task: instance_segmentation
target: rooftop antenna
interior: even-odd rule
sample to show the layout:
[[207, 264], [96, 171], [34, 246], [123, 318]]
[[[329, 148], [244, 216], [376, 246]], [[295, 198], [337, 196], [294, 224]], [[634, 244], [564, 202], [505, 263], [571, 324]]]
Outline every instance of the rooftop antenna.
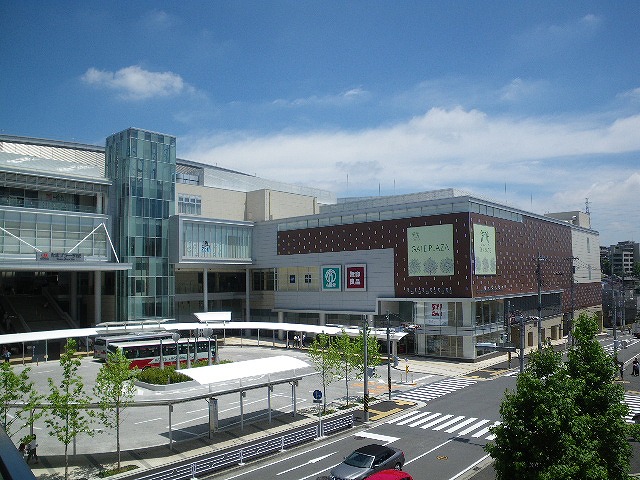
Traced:
[[590, 214], [589, 201], [589, 200], [587, 197], [585, 200], [585, 212], [586, 214]]

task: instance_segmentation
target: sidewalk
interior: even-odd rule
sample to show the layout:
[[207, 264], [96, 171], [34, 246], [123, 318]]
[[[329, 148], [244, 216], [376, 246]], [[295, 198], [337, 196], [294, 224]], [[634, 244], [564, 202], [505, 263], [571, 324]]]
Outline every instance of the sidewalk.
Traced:
[[[190, 441], [174, 442], [171, 450], [168, 444], [152, 447], [121, 451], [121, 465], [135, 465], [137, 469], [107, 478], [122, 479], [142, 474], [146, 471], [202, 456], [220, 452], [269, 437], [281, 435], [288, 431], [317, 422], [317, 416], [305, 413], [299, 410], [295, 418], [290, 415], [275, 416], [270, 424], [265, 420], [254, 423], [246, 424], [242, 431], [238, 428], [221, 431], [213, 434], [211, 440], [207, 437], [200, 437]], [[436, 375], [449, 377], [462, 376], [507, 361], [507, 354], [501, 354], [478, 362], [470, 363], [412, 357], [401, 358], [397, 366], [392, 369], [397, 373], [404, 374], [407, 365], [411, 373]], [[69, 464], [70, 478], [87, 480], [99, 478], [99, 473], [103, 470], [114, 468], [117, 464], [116, 452], [71, 455], [72, 446], [70, 446]], [[31, 463], [30, 466], [35, 476], [40, 479], [55, 480], [64, 478], [64, 455], [47, 455], [43, 451], [38, 464]], [[258, 345], [257, 339], [227, 337], [224, 345], [254, 347]], [[260, 346], [269, 347], [275, 346], [285, 349], [284, 343], [268, 338], [259, 342]], [[100, 432], [90, 441], [101, 442]]]

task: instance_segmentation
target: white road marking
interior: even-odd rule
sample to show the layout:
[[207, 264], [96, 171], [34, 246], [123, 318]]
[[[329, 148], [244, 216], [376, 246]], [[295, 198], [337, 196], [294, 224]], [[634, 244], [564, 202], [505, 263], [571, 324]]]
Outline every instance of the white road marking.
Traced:
[[277, 473], [277, 475], [281, 475], [292, 471], [302, 467], [306, 465], [312, 464], [322, 460], [338, 452], [333, 452], [326, 455], [312, 459], [303, 464], [297, 466], [281, 472]]
[[356, 437], [367, 438], [369, 438], [375, 440], [376, 440], [387, 443], [391, 443], [400, 439], [397, 437], [393, 437], [376, 434], [368, 432], [360, 432], [353, 435]]

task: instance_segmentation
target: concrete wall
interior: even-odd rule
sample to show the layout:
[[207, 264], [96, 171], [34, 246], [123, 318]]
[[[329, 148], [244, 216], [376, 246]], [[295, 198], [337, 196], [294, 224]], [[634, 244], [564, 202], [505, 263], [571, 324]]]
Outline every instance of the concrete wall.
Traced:
[[[246, 194], [243, 192], [193, 185], [183, 184], [176, 184], [176, 194], [197, 195], [201, 197], [202, 217], [216, 219], [245, 221], [246, 201]], [[176, 198], [176, 214], [177, 212], [177, 196]]]

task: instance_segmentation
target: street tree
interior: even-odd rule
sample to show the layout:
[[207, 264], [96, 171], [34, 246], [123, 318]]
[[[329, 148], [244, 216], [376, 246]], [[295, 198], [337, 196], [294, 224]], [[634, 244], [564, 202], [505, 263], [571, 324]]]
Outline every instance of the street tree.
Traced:
[[138, 370], [130, 370], [130, 360], [126, 358], [122, 350], [118, 350], [108, 354], [107, 359], [98, 372], [93, 390], [94, 396], [98, 398], [99, 408], [97, 415], [106, 427], [116, 429], [117, 470], [121, 470], [120, 427], [124, 421], [123, 412], [132, 402], [135, 397], [135, 387], [134, 383]]
[[0, 415], [3, 428], [9, 437], [26, 427], [33, 426], [33, 424], [42, 414], [42, 410], [37, 409], [41, 402], [43, 396], [37, 393], [34, 387], [34, 383], [29, 379], [30, 366], [25, 368], [19, 373], [16, 373], [10, 362], [2, 362], [0, 365]]
[[624, 401], [624, 387], [614, 381], [617, 377], [618, 369], [615, 359], [608, 355], [596, 338], [598, 331], [598, 324], [595, 316], [591, 317], [583, 313], [578, 318], [574, 330], [575, 346], [569, 350], [567, 363], [568, 373], [575, 382], [575, 402], [579, 415], [575, 420], [583, 427], [577, 431], [582, 441], [590, 445], [593, 461], [605, 474], [604, 479], [626, 479], [628, 476], [631, 448], [627, 440], [625, 417], [629, 411]]
[[310, 345], [307, 354], [313, 366], [320, 376], [323, 392], [323, 412], [326, 412], [326, 387], [334, 381], [340, 370], [340, 357], [335, 347], [333, 347], [330, 336], [323, 333], [316, 336], [314, 340]]
[[507, 391], [500, 408], [502, 423], [492, 429], [495, 439], [485, 447], [495, 461], [496, 480], [503, 480], [516, 478], [538, 480], [565, 479], [625, 479], [629, 468], [629, 449], [624, 419], [628, 408], [622, 403], [623, 395], [621, 386], [614, 383], [616, 369], [613, 359], [607, 355], [595, 338], [597, 328], [594, 318], [582, 314], [575, 322], [575, 346], [569, 351], [569, 359], [564, 363], [562, 355], [549, 346], [531, 353], [529, 362], [524, 372], [518, 377], [515, 391]]
[[337, 353], [340, 358], [340, 371], [339, 375], [345, 382], [347, 405], [349, 407], [349, 382], [356, 378], [361, 370], [361, 362], [360, 357], [357, 352], [358, 343], [354, 340], [343, 330], [341, 335], [336, 337], [332, 345], [337, 351]]
[[68, 339], [64, 347], [64, 351], [60, 357], [60, 364], [62, 368], [62, 379], [59, 387], [52, 379], [48, 378], [50, 394], [46, 397], [50, 405], [46, 413], [45, 420], [49, 435], [54, 437], [64, 445], [65, 471], [65, 479], [69, 479], [68, 447], [77, 436], [83, 433], [93, 435], [91, 427], [91, 415], [88, 409], [91, 400], [85, 392], [83, 380], [78, 372], [81, 362], [75, 355], [76, 351], [76, 343], [74, 339]]

